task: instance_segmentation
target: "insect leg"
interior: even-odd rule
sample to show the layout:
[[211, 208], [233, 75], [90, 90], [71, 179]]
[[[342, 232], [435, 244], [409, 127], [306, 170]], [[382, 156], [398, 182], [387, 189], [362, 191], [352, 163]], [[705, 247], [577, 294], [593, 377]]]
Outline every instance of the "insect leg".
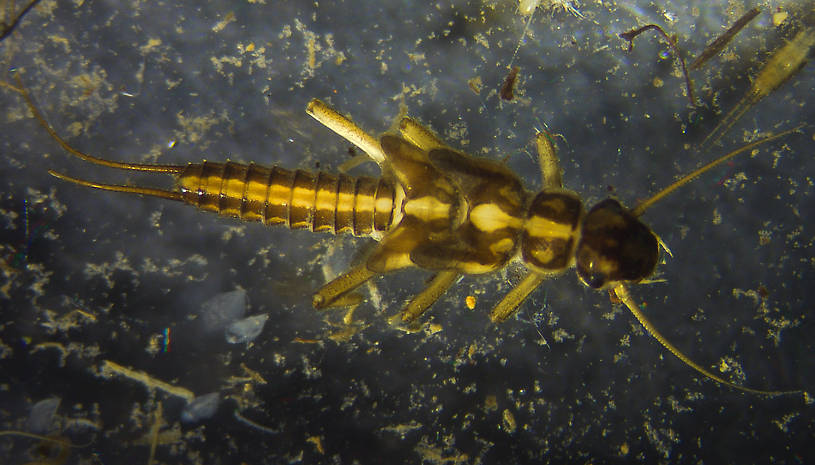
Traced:
[[323, 286], [313, 295], [312, 302], [313, 307], [317, 309], [327, 308], [338, 303], [343, 303], [342, 296], [351, 291], [359, 286], [378, 273], [368, 270], [368, 268], [365, 262], [352, 268]]
[[536, 143], [539, 159], [543, 185], [544, 189], [553, 188], [562, 188], [562, 173], [552, 137], [546, 130], [537, 133], [536, 138]]
[[323, 102], [317, 99], [312, 99], [307, 106], [306, 112], [327, 127], [359, 148], [364, 152], [374, 161], [381, 166], [385, 161], [385, 155], [377, 139], [367, 133], [349, 119], [327, 105]]
[[[492, 310], [489, 316], [494, 323], [501, 323], [518, 311], [518, 307], [528, 296], [534, 290], [549, 276], [535, 271], [530, 271], [523, 280], [514, 287]], [[536, 143], [539, 159], [542, 181], [544, 189], [562, 189], [562, 172], [557, 154], [550, 134], [544, 130], [536, 134]]]
[[372, 161], [370, 157], [367, 153], [357, 153], [351, 158], [340, 164], [336, 169], [341, 173], [347, 173], [353, 169], [367, 162]]
[[425, 289], [415, 296], [407, 306], [401, 311], [401, 319], [405, 322], [411, 322], [417, 319], [437, 300], [442, 296], [461, 274], [455, 270], [443, 270], [435, 275]]
[[687, 365], [703, 375], [719, 383], [739, 390], [756, 394], [767, 395], [771, 396], [798, 393], [802, 391], [773, 391], [754, 389], [730, 382], [718, 376], [707, 370], [692, 360], [664, 337], [648, 319], [642, 312], [623, 284], [619, 284], [614, 287], [614, 291], [616, 295], [642, 325], [650, 335], [654, 337], [660, 344]]
[[518, 307], [527, 297], [530, 293], [534, 290], [547, 278], [547, 274], [538, 273], [531, 270], [524, 279], [513, 288], [492, 310], [489, 316], [492, 322], [497, 323], [503, 322], [517, 311]]
[[448, 147], [436, 135], [413, 119], [409, 117], [405, 117], [400, 120], [399, 127], [399, 131], [404, 138], [421, 149], [427, 151], [434, 149]]
[[[365, 301], [365, 298], [360, 292], [348, 291], [338, 297], [329, 304], [320, 309], [333, 308], [348, 308], [351, 313], [355, 307]], [[344, 317], [348, 319], [348, 314]]]

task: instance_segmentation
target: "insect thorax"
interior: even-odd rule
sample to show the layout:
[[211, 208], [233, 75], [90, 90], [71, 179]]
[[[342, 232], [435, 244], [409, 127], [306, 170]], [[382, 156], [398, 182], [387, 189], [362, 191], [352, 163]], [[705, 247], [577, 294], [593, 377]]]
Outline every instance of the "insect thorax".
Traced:
[[528, 213], [521, 239], [521, 252], [524, 262], [529, 266], [540, 271], [549, 272], [562, 270], [568, 267], [573, 263], [574, 251], [578, 238], [579, 228], [583, 215], [582, 202], [575, 193], [559, 190], [545, 190], [535, 195], [528, 208]]

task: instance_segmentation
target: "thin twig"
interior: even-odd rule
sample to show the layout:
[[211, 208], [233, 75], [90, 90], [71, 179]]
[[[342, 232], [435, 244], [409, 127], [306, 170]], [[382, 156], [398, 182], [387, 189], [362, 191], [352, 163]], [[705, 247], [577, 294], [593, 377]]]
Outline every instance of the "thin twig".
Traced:
[[621, 34], [619, 36], [629, 42], [629, 51], [633, 50], [633, 39], [641, 33], [651, 29], [656, 30], [661, 34], [668, 43], [674, 52], [675, 56], [679, 59], [686, 83], [689, 99], [692, 106], [697, 106], [693, 91], [692, 86], [683, 57], [682, 57], [679, 49], [674, 40], [670, 38], [660, 26], [654, 24], [650, 24]]
[[5, 22], [0, 23], [0, 41], [4, 40], [4, 39], [10, 35], [17, 26], [24, 15], [25, 15], [41, 0], [32, 0], [15, 18], [10, 24]]

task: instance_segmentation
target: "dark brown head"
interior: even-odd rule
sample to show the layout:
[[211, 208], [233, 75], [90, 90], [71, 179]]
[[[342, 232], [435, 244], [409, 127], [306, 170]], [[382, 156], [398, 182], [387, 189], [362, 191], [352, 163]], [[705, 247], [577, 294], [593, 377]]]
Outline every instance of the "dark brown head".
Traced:
[[618, 202], [612, 199], [606, 199], [592, 208], [584, 218], [581, 238], [578, 244], [575, 256], [577, 273], [580, 278], [587, 286], [598, 289], [613, 283], [623, 281], [639, 281], [653, 274], [658, 258], [658, 241], [652, 231]]

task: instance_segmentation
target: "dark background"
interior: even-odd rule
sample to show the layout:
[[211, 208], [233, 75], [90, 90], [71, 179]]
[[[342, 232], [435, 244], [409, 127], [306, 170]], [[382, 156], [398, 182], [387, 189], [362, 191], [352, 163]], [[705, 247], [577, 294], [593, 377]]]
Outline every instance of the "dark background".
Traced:
[[[517, 264], [495, 274], [464, 278], [430, 310], [425, 331], [408, 334], [386, 323], [431, 275], [415, 269], [374, 280], [349, 329], [341, 311], [317, 312], [311, 308], [311, 293], [366, 250], [369, 240], [288, 231], [204, 214], [182, 204], [91, 190], [58, 181], [45, 172], [50, 168], [88, 179], [170, 187], [172, 179], [95, 167], [68, 156], [29, 115], [19, 95], [2, 87], [0, 231], [0, 429], [27, 430], [33, 404], [52, 397], [61, 403], [44, 430], [86, 447], [72, 449], [66, 463], [148, 463], [148, 434], [160, 403], [163, 421], [154, 463], [605, 463], [612, 462], [801, 463], [813, 460], [813, 408], [803, 395], [767, 398], [736, 391], [702, 378], [660, 347], [621, 306], [582, 286], [571, 271], [543, 284], [523, 305], [517, 318], [495, 327], [486, 318], [490, 308], [522, 275]], [[661, 24], [690, 59], [755, 4], [747, 2], [582, 2], [582, 18], [558, 8], [538, 8], [514, 63], [521, 67], [515, 101], [503, 102], [496, 96], [526, 21], [513, 2], [189, 2], [43, 1], [0, 46], [5, 82], [14, 68], [56, 130], [78, 149], [115, 160], [168, 163], [231, 160], [333, 171], [349, 157], [349, 144], [304, 114], [308, 100], [319, 96], [375, 134], [388, 129], [402, 106], [458, 149], [506, 162], [532, 190], [541, 187], [532, 137], [544, 125], [557, 134], [565, 185], [593, 204], [610, 194], [630, 206], [697, 166], [759, 134], [814, 120], [812, 64], [752, 110], [714, 148], [700, 152], [694, 148], [746, 91], [762, 62], [804, 25], [808, 2], [762, 2], [763, 13], [702, 70], [691, 73], [701, 105], [690, 107], [676, 62], [653, 30], [637, 38], [632, 52], [617, 34], [647, 23]], [[674, 253], [660, 261], [656, 277], [666, 282], [636, 286], [631, 290], [662, 333], [694, 359], [729, 380], [764, 389], [812, 389], [813, 228], [813, 128], [712, 171], [643, 215]], [[200, 325], [201, 304], [222, 292], [246, 289], [250, 314], [267, 313], [271, 318], [253, 344], [232, 345]], [[200, 394], [219, 392], [222, 400], [213, 418], [181, 424], [185, 400], [101, 369], [108, 360]], [[2, 463], [18, 464], [59, 452], [31, 438], [1, 437]], [[787, 22], [775, 27], [770, 12], [789, 11]], [[161, 350], [166, 327], [171, 331], [169, 351]], [[467, 83], [476, 77], [482, 82], [478, 96]], [[474, 311], [464, 305], [467, 295], [478, 297]], [[377, 174], [372, 163], [354, 172]]]

